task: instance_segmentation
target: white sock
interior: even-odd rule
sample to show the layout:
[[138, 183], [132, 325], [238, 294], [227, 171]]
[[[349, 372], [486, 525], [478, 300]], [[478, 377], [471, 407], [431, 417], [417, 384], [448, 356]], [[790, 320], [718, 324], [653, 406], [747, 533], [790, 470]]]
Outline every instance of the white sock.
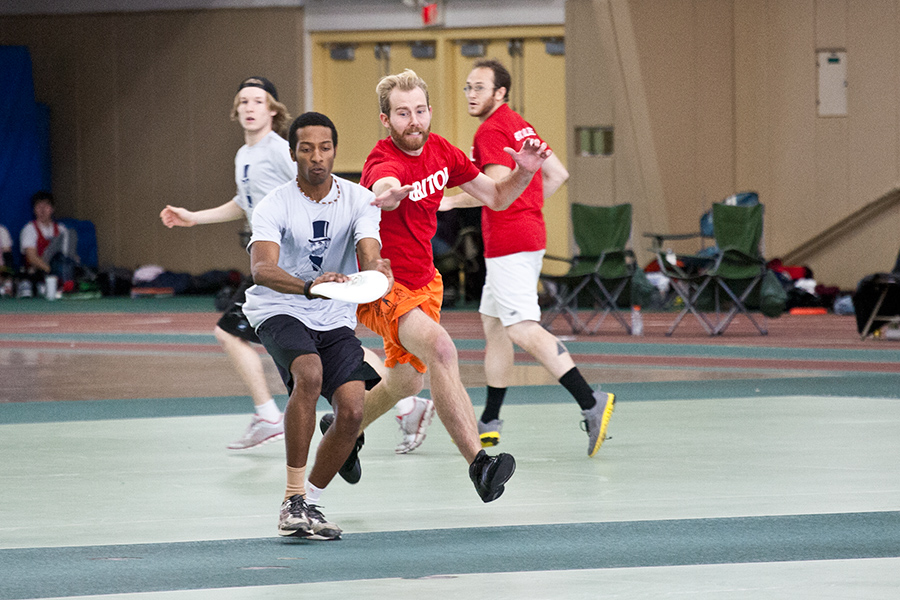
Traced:
[[273, 399], [271, 399], [264, 404], [256, 406], [255, 409], [258, 416], [264, 420], [269, 422], [276, 423], [280, 421], [282, 417], [281, 412]]
[[400, 415], [405, 415], [411, 412], [415, 407], [415, 396], [410, 396], [400, 400], [396, 403], [395, 407]]
[[313, 485], [307, 480], [305, 489], [306, 493], [305, 497], [308, 504], [312, 504], [319, 505], [319, 500], [324, 490]]

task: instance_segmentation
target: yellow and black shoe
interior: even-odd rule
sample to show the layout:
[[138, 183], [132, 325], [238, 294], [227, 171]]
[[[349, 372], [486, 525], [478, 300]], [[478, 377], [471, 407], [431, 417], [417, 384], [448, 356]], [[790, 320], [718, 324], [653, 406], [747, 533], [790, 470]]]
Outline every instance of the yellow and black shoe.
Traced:
[[482, 448], [497, 446], [500, 442], [500, 433], [503, 424], [503, 420], [495, 419], [486, 424], [479, 419], [477, 422], [480, 440]]

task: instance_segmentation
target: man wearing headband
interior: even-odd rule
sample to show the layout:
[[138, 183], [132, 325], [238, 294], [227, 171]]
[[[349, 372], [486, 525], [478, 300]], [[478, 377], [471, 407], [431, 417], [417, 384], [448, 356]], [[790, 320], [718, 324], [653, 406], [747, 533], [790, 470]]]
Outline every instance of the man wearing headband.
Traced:
[[[232, 199], [215, 208], [194, 211], [167, 205], [160, 214], [163, 223], [170, 228], [176, 226], [189, 227], [200, 224], [217, 223], [245, 219], [249, 224], [256, 206], [269, 191], [295, 177], [296, 173], [287, 142], [281, 135], [290, 118], [285, 105], [279, 102], [276, 87], [264, 77], [251, 77], [242, 81], [234, 98], [231, 119], [238, 122], [243, 130], [245, 143], [238, 151], [235, 158], [235, 178], [237, 193]], [[239, 375], [250, 391], [255, 408], [250, 424], [242, 438], [228, 445], [231, 450], [246, 450], [284, 437], [283, 417], [268, 388], [261, 359], [251, 343], [261, 343], [241, 310], [245, 291], [253, 283], [247, 277], [232, 298], [230, 307], [221, 317], [214, 331], [217, 340], [226, 352]]]

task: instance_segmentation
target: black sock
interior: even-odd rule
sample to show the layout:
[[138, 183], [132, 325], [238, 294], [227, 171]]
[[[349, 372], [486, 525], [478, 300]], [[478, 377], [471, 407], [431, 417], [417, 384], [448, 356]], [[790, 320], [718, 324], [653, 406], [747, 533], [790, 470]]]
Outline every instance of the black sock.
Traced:
[[575, 399], [582, 410], [588, 410], [592, 408], [596, 405], [596, 400], [593, 395], [594, 391], [579, 372], [577, 367], [573, 367], [560, 378], [559, 381]]
[[498, 388], [487, 386], [487, 393], [486, 404], [480, 420], [486, 424], [495, 419], [498, 419], [501, 407], [503, 403], [507, 388]]

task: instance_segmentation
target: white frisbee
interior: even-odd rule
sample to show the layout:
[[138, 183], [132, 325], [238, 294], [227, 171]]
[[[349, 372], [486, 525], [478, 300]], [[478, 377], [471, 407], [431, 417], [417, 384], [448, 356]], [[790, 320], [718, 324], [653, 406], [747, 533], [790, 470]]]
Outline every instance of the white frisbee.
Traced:
[[349, 280], [345, 282], [325, 282], [311, 286], [310, 293], [337, 300], [360, 304], [371, 302], [380, 298], [388, 291], [388, 279], [382, 272], [374, 270], [368, 270], [357, 273], [348, 276]]

